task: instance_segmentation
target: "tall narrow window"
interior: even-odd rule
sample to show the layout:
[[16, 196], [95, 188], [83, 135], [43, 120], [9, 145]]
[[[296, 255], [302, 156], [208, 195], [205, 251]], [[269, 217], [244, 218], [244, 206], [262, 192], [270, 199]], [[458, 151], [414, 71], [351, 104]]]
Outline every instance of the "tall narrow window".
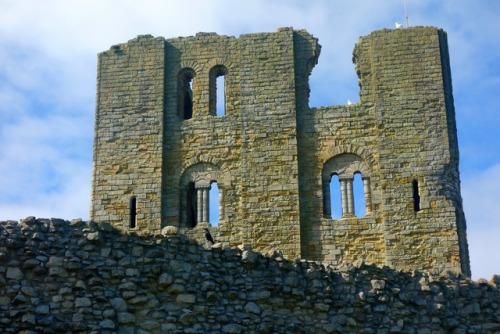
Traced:
[[353, 184], [354, 200], [354, 213], [356, 217], [364, 217], [366, 214], [366, 208], [365, 199], [364, 186], [361, 174], [359, 172], [354, 174]]
[[135, 228], [136, 226], [137, 208], [137, 204], [136, 197], [134, 196], [130, 198], [129, 205], [129, 217], [130, 219], [129, 224], [129, 228]]
[[334, 174], [331, 178], [330, 185], [330, 198], [331, 214], [331, 218], [334, 219], [338, 219], [342, 217], [341, 193], [340, 185], [340, 181], [338, 175]]
[[226, 113], [226, 102], [225, 93], [226, 85], [225, 81], [227, 73], [227, 68], [222, 65], [217, 65], [210, 70], [209, 77], [210, 84], [209, 93], [209, 103], [210, 113], [214, 116], [224, 116]]
[[225, 76], [223, 75], [219, 75], [221, 76], [217, 77], [216, 84], [217, 93], [216, 94], [216, 116], [224, 116], [225, 114]]
[[186, 223], [187, 221], [187, 226], [192, 228], [196, 226], [197, 222], [197, 189], [196, 191], [194, 182], [189, 182], [188, 184], [187, 195], [187, 214], [187, 218]]
[[213, 182], [210, 189], [209, 194], [209, 223], [213, 226], [217, 226], [219, 222], [219, 202], [220, 204], [219, 198], [220, 192], [218, 187], [217, 182]]
[[418, 182], [417, 180], [413, 180], [412, 183], [413, 193], [413, 197], [414, 211], [416, 212], [420, 211], [420, 202], [419, 187]]
[[178, 83], [178, 115], [184, 119], [191, 119], [193, 114], [193, 80], [195, 76], [194, 70], [190, 68], [184, 68], [179, 72]]

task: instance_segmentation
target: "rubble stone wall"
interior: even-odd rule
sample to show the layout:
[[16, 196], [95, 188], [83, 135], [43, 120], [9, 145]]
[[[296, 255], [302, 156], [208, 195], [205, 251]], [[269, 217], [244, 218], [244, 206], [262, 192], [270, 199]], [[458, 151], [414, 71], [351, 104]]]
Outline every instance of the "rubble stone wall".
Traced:
[[500, 333], [500, 309], [499, 275], [487, 280], [472, 281], [463, 275], [454, 273], [435, 275], [425, 272], [396, 270], [387, 266], [376, 266], [360, 262], [333, 267], [306, 260], [287, 261], [279, 252], [257, 254], [247, 246], [228, 248], [224, 243], [208, 246], [201, 235], [191, 238], [176, 234], [173, 227], [164, 234], [141, 236], [132, 233], [126, 234], [108, 224], [87, 223], [80, 220], [42, 219], [28, 217], [24, 221], [0, 221], [0, 332], [9, 333], [298, 333]]

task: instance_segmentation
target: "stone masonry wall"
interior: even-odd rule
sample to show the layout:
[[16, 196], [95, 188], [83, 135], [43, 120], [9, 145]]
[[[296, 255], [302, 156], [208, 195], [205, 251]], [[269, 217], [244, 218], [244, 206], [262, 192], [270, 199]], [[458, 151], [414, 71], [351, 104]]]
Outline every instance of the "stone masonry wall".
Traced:
[[163, 39], [140, 36], [127, 44], [113, 46], [110, 50], [99, 54], [97, 95], [96, 109], [91, 209], [93, 219], [114, 224], [120, 228], [129, 228], [129, 204], [132, 197], [136, 196], [137, 206], [142, 209], [137, 212], [137, 220], [143, 222], [143, 229], [153, 229], [161, 223], [163, 120], [163, 100], [164, 44]]
[[[195, 36], [166, 39], [145, 35], [113, 47], [99, 55], [91, 221], [108, 223], [123, 231], [140, 234], [157, 234], [166, 226], [174, 226], [193, 237], [201, 234], [203, 228], [210, 227], [220, 241], [232, 246], [248, 244], [260, 252], [280, 250], [287, 259], [302, 258], [336, 265], [360, 260], [407, 269], [422, 269], [444, 272], [450, 270], [470, 275], [465, 217], [463, 213], [458, 166], [458, 148], [446, 32], [432, 27], [414, 27], [406, 29], [381, 30], [360, 38], [354, 49], [353, 58], [360, 85], [360, 100], [357, 104], [309, 108], [309, 75], [318, 61], [321, 48], [317, 39], [304, 30], [281, 28], [272, 33], [245, 34], [237, 37], [198, 32]], [[366, 214], [362, 218], [354, 208], [353, 177], [359, 173], [362, 177]], [[209, 219], [209, 190], [215, 182], [219, 189], [219, 224], [213, 227]], [[224, 75], [225, 115], [217, 116], [214, 110], [217, 75]], [[330, 204], [331, 177], [336, 175], [341, 186], [342, 203]], [[341, 217], [331, 217], [331, 204], [343, 208]]]
[[410, 272], [395, 270], [387, 266], [374, 266], [362, 262], [334, 267], [303, 260], [288, 261], [278, 251], [264, 255], [255, 253], [246, 247], [228, 249], [223, 243], [208, 247], [202, 239], [194, 240], [181, 235], [148, 235], [124, 234], [108, 224], [87, 223], [80, 220], [40, 219], [29, 217], [20, 221], [0, 221], [0, 332], [25, 334], [38, 333], [328, 333], [500, 333], [500, 308], [499, 276], [475, 282], [462, 275], [448, 274], [439, 276], [417, 271]]
[[[302, 254], [304, 258], [322, 260], [335, 264], [363, 259], [370, 262], [393, 265], [400, 268], [407, 267], [441, 271], [452, 270], [470, 274], [467, 245], [465, 238], [465, 225], [460, 194], [455, 118], [452, 98], [446, 35], [442, 30], [427, 27], [409, 29], [381, 30], [362, 37], [356, 45], [353, 55], [360, 86], [360, 102], [352, 105], [313, 108], [298, 114], [298, 139], [301, 187]], [[341, 177], [352, 176], [352, 172], [361, 172], [362, 177], [367, 179], [369, 198], [365, 193], [366, 215], [361, 217], [350, 214], [332, 219], [324, 211], [325, 177], [331, 176], [325, 168], [331, 165], [342, 165], [342, 156], [357, 156], [364, 165]], [[418, 182], [419, 210], [415, 211], [413, 182]]]

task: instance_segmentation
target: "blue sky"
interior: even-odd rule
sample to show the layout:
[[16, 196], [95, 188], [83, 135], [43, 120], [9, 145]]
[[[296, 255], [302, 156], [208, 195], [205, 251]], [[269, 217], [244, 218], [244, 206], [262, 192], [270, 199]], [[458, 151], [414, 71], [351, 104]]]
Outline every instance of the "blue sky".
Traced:
[[[200, 31], [237, 36], [244, 33], [272, 32], [283, 26], [306, 29], [318, 38], [322, 47], [320, 59], [311, 76], [311, 106], [345, 104], [347, 100], [358, 101], [357, 78], [351, 61], [353, 48], [359, 37], [378, 29], [394, 28], [396, 22], [405, 23], [404, 0], [319, 0], [297, 1], [259, 0], [245, 1], [223, 0], [177, 1], [161, 0], [121, 1], [101, 0], [0, 0], [0, 219], [19, 219], [27, 216], [89, 219], [97, 53], [142, 34], [150, 34], [167, 38], [193, 35]], [[493, 273], [500, 274], [500, 148], [500, 36], [500, 1], [432, 0], [407, 0], [410, 26], [425, 25], [443, 28], [448, 34], [460, 150], [460, 168], [473, 278], [489, 278]]]

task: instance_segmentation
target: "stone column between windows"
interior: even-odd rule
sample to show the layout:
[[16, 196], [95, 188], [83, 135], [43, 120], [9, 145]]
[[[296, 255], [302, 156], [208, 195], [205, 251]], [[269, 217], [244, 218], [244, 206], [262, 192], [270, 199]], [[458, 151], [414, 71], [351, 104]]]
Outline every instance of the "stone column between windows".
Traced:
[[369, 178], [362, 178], [363, 182], [364, 198], [365, 199], [366, 213], [367, 214], [371, 213], [372, 209], [371, 201], [370, 182]]
[[207, 187], [198, 187], [200, 188], [196, 188], [197, 192], [197, 212], [198, 222], [208, 222], [208, 218], [209, 214], [208, 215], [209, 207], [209, 188]]
[[203, 193], [203, 222], [208, 222], [209, 220], [209, 188], [204, 188], [202, 189]]
[[348, 179], [340, 179], [341, 197], [342, 212], [342, 216], [348, 214], [348, 194], [347, 189]]
[[197, 193], [197, 222], [202, 222], [203, 220], [203, 202], [204, 204], [203, 193], [202, 188], [198, 188], [196, 189]]
[[347, 213], [351, 215], [353, 215], [355, 211], [354, 204], [353, 184], [353, 179], [348, 179], [346, 180], [347, 190], [347, 206], [348, 210]]

